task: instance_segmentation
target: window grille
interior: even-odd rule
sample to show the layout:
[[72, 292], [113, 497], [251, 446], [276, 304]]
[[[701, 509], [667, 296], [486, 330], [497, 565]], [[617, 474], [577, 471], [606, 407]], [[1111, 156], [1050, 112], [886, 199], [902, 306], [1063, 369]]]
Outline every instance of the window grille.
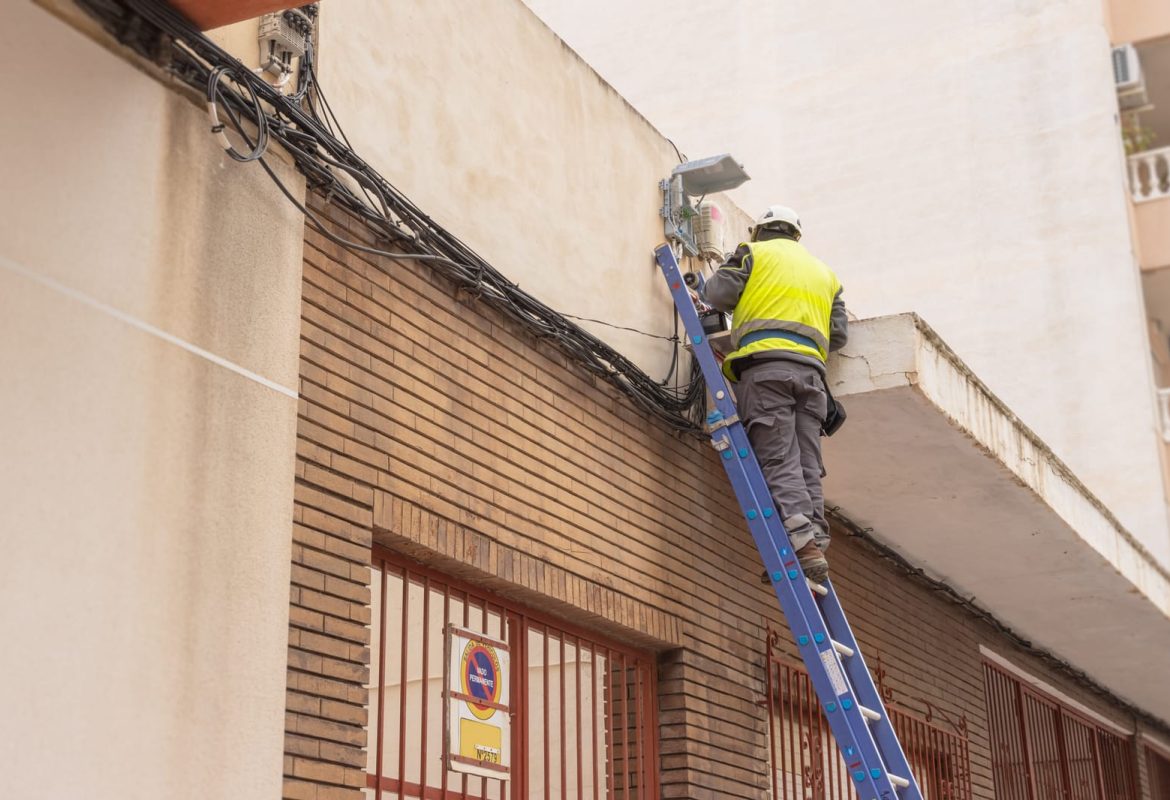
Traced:
[[[803, 666], [775, 651], [776, 632], [768, 632], [767, 680], [772, 796], [778, 800], [851, 800], [857, 797], [846, 766], [834, 742], [807, 673]], [[968, 744], [964, 726], [953, 731], [887, 703], [887, 710], [926, 800], [971, 800], [971, 789]]]
[[985, 691], [988, 713], [993, 771], [997, 799], [1005, 800], [1138, 800], [1132, 742], [990, 663], [985, 662]]
[[[631, 800], [658, 796], [656, 677], [654, 656], [573, 627], [376, 548], [372, 566], [371, 675], [369, 685], [369, 725], [366, 796], [372, 800], [519, 800]], [[443, 715], [444, 631], [448, 622], [508, 643], [511, 662], [511, 764], [507, 781], [446, 770], [443, 761]]]
[[1170, 800], [1170, 757], [1164, 755], [1148, 745], [1145, 748], [1145, 759], [1151, 800]]

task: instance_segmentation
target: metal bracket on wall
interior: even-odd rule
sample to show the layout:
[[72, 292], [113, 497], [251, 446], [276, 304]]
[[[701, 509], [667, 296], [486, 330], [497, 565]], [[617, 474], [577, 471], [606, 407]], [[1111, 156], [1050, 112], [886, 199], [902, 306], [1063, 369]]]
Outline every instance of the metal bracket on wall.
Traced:
[[663, 203], [659, 213], [664, 219], [664, 232], [667, 240], [681, 245], [687, 255], [698, 255], [699, 249], [695, 241], [693, 222], [699, 212], [690, 199], [733, 189], [750, 179], [742, 164], [728, 153], [689, 161], [680, 164], [673, 169], [670, 178], [658, 182], [663, 195]]

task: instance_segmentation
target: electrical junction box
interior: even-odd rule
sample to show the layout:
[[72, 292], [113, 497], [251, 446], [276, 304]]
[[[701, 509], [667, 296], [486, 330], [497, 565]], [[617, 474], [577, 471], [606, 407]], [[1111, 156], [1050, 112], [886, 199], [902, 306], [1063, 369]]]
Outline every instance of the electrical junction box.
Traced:
[[301, 30], [292, 24], [292, 15], [287, 16], [283, 13], [271, 13], [263, 16], [259, 24], [258, 38], [261, 46], [268, 44], [270, 48], [278, 54], [287, 53], [291, 57], [300, 57], [304, 55], [306, 48], [306, 39], [307, 31]]
[[300, 9], [294, 8], [281, 12], [265, 14], [260, 20], [258, 32], [260, 71], [272, 74], [279, 79], [278, 87], [283, 87], [293, 76], [293, 60], [304, 56], [309, 46], [317, 11], [315, 5], [309, 5]]

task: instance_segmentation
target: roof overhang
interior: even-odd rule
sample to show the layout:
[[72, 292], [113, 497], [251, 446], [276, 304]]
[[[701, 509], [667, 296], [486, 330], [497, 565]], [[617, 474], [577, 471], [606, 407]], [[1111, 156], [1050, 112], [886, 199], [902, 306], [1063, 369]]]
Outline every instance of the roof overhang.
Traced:
[[1116, 694], [1164, 720], [1170, 720], [1170, 575], [1085, 487], [1057, 457], [992, 394], [921, 319], [905, 314], [850, 323], [850, 344], [834, 358], [829, 378], [834, 394], [848, 406], [848, 424], [825, 445], [826, 495], [843, 514], [927, 573], [956, 589], [1038, 646], [1067, 661]]

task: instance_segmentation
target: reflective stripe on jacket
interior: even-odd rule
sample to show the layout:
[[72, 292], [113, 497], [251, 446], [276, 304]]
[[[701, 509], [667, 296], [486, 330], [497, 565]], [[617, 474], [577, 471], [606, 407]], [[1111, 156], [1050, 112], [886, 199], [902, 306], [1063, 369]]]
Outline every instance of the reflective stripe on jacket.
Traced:
[[[830, 268], [813, 256], [798, 242], [787, 238], [749, 243], [752, 263], [750, 275], [734, 309], [731, 336], [733, 350], [724, 361], [723, 371], [730, 380], [736, 380], [731, 367], [735, 360], [752, 354], [775, 350], [784, 350], [825, 362], [829, 351], [831, 314], [834, 300], [841, 288], [839, 280]], [[749, 336], [744, 344], [744, 336], [757, 331], [781, 331], [797, 335], [792, 337]]]

